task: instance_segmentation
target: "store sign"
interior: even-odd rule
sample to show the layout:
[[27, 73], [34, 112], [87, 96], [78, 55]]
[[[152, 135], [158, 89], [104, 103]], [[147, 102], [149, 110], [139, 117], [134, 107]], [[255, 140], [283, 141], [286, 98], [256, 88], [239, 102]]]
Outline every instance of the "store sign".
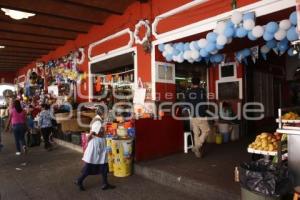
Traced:
[[[299, 27], [300, 21], [300, 0], [296, 0], [296, 5], [297, 19], [297, 24], [298, 24], [297, 28], [299, 35], [300, 33], [300, 25]], [[300, 35], [299, 38], [300, 40]]]

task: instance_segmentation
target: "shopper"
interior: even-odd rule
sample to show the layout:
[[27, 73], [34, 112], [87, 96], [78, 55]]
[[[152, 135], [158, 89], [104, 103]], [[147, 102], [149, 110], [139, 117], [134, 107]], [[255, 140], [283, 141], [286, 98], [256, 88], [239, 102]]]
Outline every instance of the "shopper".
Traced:
[[102, 174], [103, 181], [102, 190], [113, 189], [115, 188], [115, 186], [108, 184], [108, 164], [106, 148], [106, 141], [104, 133], [103, 123], [104, 115], [104, 110], [102, 107], [98, 107], [96, 112], [96, 116], [93, 120], [91, 124], [91, 128], [89, 138], [88, 145], [85, 151], [82, 159], [85, 163], [84, 167], [83, 167], [81, 176], [77, 179], [76, 183], [81, 191], [85, 191], [83, 184], [83, 182], [87, 176], [91, 175], [95, 175]]
[[12, 125], [12, 129], [14, 134], [16, 147], [17, 150], [16, 155], [21, 155], [21, 149], [22, 147], [25, 154], [27, 152], [26, 141], [25, 143], [26, 124], [26, 114], [21, 105], [21, 104], [19, 100], [15, 100], [11, 107], [10, 108], [9, 117], [6, 129], [8, 131], [10, 123]]
[[196, 157], [200, 158], [203, 156], [204, 150], [203, 146], [209, 133], [210, 129], [206, 115], [207, 106], [202, 104], [206, 102], [207, 102], [207, 95], [205, 89], [200, 87], [200, 79], [197, 77], [193, 77], [192, 80], [192, 84], [191, 89], [186, 92], [186, 96], [185, 97], [186, 101], [192, 104], [194, 109], [193, 116], [191, 116], [191, 123], [194, 136], [195, 145], [192, 149], [196, 156]]
[[42, 137], [43, 135], [44, 144], [44, 148], [49, 151], [52, 150], [52, 146], [50, 142], [50, 137], [52, 130], [52, 115], [50, 111], [50, 106], [47, 104], [43, 104], [42, 106], [42, 110], [40, 114], [39, 115], [39, 123], [38, 123], [41, 129]]

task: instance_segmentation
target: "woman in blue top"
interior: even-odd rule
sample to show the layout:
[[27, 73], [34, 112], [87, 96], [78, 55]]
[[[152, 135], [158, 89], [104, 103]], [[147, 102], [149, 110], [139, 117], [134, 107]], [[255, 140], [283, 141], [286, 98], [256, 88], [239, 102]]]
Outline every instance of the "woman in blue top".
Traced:
[[45, 145], [45, 149], [50, 150], [52, 149], [52, 146], [50, 142], [50, 137], [52, 130], [52, 116], [50, 112], [50, 106], [47, 104], [43, 104], [42, 106], [42, 110], [39, 117], [39, 125], [41, 129], [41, 130]]

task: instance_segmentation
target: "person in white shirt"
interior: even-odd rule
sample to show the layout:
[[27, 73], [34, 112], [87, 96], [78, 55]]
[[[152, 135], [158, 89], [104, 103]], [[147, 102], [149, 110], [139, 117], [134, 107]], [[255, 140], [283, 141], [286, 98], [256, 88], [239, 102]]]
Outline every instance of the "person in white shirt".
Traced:
[[102, 174], [103, 182], [102, 190], [113, 189], [116, 187], [109, 184], [107, 176], [108, 174], [108, 163], [106, 146], [106, 142], [103, 125], [104, 110], [102, 107], [98, 107], [96, 112], [96, 116], [91, 123], [91, 128], [89, 137], [88, 145], [85, 151], [82, 159], [85, 163], [84, 167], [83, 167], [81, 176], [77, 179], [76, 183], [81, 191], [84, 191], [83, 182], [87, 176], [91, 175], [95, 175]]

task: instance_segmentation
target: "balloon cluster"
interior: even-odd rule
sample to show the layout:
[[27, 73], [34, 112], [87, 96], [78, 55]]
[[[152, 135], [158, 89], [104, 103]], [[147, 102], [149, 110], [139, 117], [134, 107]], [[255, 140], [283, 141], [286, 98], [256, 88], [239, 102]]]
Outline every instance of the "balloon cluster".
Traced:
[[[297, 16], [296, 12], [291, 13], [289, 19], [282, 20], [278, 23], [273, 21], [268, 23], [264, 26], [256, 25], [255, 18], [255, 13], [251, 12], [243, 14], [239, 11], [235, 11], [229, 20], [218, 22], [215, 29], [207, 34], [205, 38], [195, 41], [183, 43], [184, 42], [161, 44], [158, 46], [159, 50], [168, 62], [174, 61], [180, 63], [184, 62], [185, 60], [191, 63], [198, 62], [203, 60], [207, 61], [208, 60], [213, 63], [219, 63], [225, 60], [225, 56], [219, 53], [220, 50], [224, 49], [225, 45], [231, 43], [234, 38], [247, 38], [252, 41], [262, 38], [266, 41], [266, 44], [261, 47], [260, 51], [265, 59], [267, 53], [272, 49], [279, 55], [284, 54], [288, 49], [288, 54], [292, 56], [293, 49], [289, 50], [289, 43], [298, 39], [297, 27]], [[236, 53], [237, 60], [241, 60], [251, 55], [251, 51], [249, 49], [245, 49]]]

